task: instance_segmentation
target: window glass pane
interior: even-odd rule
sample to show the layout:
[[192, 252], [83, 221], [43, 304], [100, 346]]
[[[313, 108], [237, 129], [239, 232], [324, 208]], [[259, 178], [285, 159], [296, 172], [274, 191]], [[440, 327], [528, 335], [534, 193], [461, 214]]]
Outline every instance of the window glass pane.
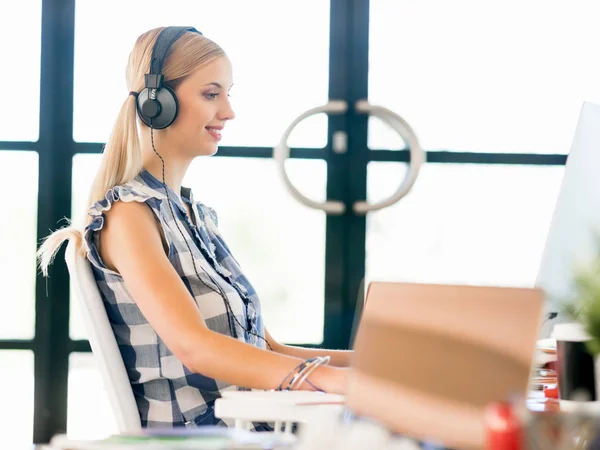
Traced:
[[34, 360], [32, 351], [0, 351], [0, 370], [2, 374], [0, 386], [0, 396], [2, 403], [0, 410], [0, 419], [2, 434], [2, 448], [11, 449], [30, 448], [33, 441], [34, 384]]
[[6, 193], [14, 192], [18, 188], [18, 195], [4, 195], [2, 209], [0, 216], [0, 272], [2, 279], [0, 286], [0, 339], [29, 338], [34, 337], [35, 314], [34, 303], [35, 299], [37, 214], [38, 194], [38, 156], [37, 152], [0, 151], [0, 191]]
[[69, 435], [76, 439], [95, 439], [103, 438], [118, 432], [115, 418], [109, 403], [108, 397], [92, 353], [72, 353], [69, 358], [68, 400], [67, 431]]
[[[219, 227], [226, 241], [261, 298], [266, 324], [271, 334], [280, 341], [290, 343], [321, 343], [323, 338], [324, 295], [325, 215], [321, 212], [307, 208], [297, 203], [284, 189], [273, 161], [268, 159], [210, 157], [197, 159], [190, 168], [183, 184], [192, 188], [196, 199], [214, 208], [219, 216]], [[319, 160], [294, 160], [287, 161], [287, 169], [293, 182], [302, 193], [318, 201], [324, 201], [326, 193], [326, 162]], [[77, 219], [84, 214], [90, 185], [100, 160], [100, 155], [76, 155], [73, 161], [73, 212]], [[72, 301], [71, 334], [72, 338], [85, 338], [85, 331], [79, 315], [77, 302]], [[223, 176], [232, 182], [223, 183]]]
[[[323, 338], [324, 308], [325, 214], [301, 205], [286, 192], [272, 159], [230, 158], [198, 158], [188, 172], [186, 182], [194, 191], [196, 199], [212, 207], [217, 211], [221, 233], [261, 298], [266, 327], [276, 340], [288, 343], [321, 343]], [[287, 170], [294, 185], [305, 195], [317, 201], [324, 201], [326, 194], [326, 163], [321, 160], [294, 160], [287, 160]]]
[[[518, 286], [532, 286], [535, 282], [563, 172], [564, 167], [427, 164], [423, 168], [411, 192], [394, 206], [369, 214], [367, 224], [367, 280], [380, 280]], [[368, 167], [368, 196], [371, 202], [390, 195], [405, 172], [405, 166], [397, 163], [372, 163]]]
[[[225, 146], [274, 146], [289, 123], [302, 111], [327, 102], [328, 94], [329, 34], [329, 2], [320, 0], [299, 0], [282, 2], [277, 0], [262, 0], [250, 2], [244, 0], [198, 1], [173, 0], [166, 9], [163, 2], [156, 0], [140, 0], [124, 2], [111, 0], [102, 2], [78, 1], [76, 10], [74, 120], [74, 138], [78, 141], [105, 142], [117, 113], [128, 94], [125, 82], [125, 69], [128, 55], [138, 35], [154, 27], [170, 23], [184, 23], [195, 27], [224, 48], [233, 63], [235, 85], [231, 92], [233, 107], [238, 117], [227, 126], [221, 144]], [[321, 147], [326, 143], [326, 117], [322, 116], [311, 121], [310, 129], [295, 141], [290, 141], [294, 146]], [[111, 39], [100, 39], [108, 26], [111, 31]], [[99, 90], [103, 93], [90, 102], [90, 93]], [[102, 54], [102, 70], [98, 70], [98, 54]]]
[[[410, 1], [370, 0], [370, 47], [369, 98], [371, 102], [393, 109], [412, 125], [427, 150], [448, 149], [457, 151], [547, 153], [568, 153], [581, 106], [584, 101], [600, 102], [600, 61], [596, 56], [600, 33], [597, 21], [597, 2], [585, 0], [569, 2], [526, 1], [512, 0], [494, 3], [463, 0], [448, 2], [433, 0]], [[391, 133], [384, 133], [380, 124], [373, 123], [369, 135], [369, 147], [374, 148], [396, 148], [401, 142]]]
[[5, 63], [0, 71], [0, 85], [4, 86], [0, 111], [0, 140], [9, 141], [37, 141], [39, 134], [40, 61], [41, 37], [41, 0], [28, 0], [4, 5], [0, 14], [0, 42], [2, 42], [2, 58]]

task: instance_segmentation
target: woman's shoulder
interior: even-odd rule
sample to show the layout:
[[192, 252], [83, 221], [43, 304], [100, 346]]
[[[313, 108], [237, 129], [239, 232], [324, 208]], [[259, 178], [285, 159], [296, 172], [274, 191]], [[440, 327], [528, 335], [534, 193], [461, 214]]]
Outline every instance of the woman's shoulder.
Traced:
[[[84, 228], [83, 236], [90, 262], [101, 271], [115, 276], [119, 275], [101, 258], [98, 238], [100, 233], [105, 230], [110, 234], [109, 229], [118, 230], [119, 235], [124, 233], [130, 236], [130, 241], [138, 236], [139, 229], [148, 229], [156, 226], [156, 218], [160, 210], [160, 203], [166, 196], [162, 193], [150, 187], [141, 180], [137, 178], [130, 181], [108, 189], [103, 198], [91, 204], [88, 210], [88, 214], [92, 218]], [[116, 224], [109, 228], [109, 223]], [[146, 206], [150, 206], [149, 210]]]
[[103, 198], [92, 203], [88, 210], [88, 214], [94, 217], [101, 216], [107, 211], [111, 209], [114, 204], [120, 201], [127, 203], [133, 202], [144, 203], [148, 203], [153, 206], [167, 197], [164, 194], [142, 182], [140, 178], [136, 178], [128, 182], [111, 188], [107, 190]]
[[[102, 198], [92, 203], [88, 208], [87, 213], [91, 218], [84, 231], [84, 235], [88, 235], [92, 232], [103, 229], [108, 214], [112, 216], [111, 209], [120, 209], [126, 212], [130, 210], [139, 213], [139, 208], [132, 205], [125, 207], [125, 204], [145, 204], [153, 210], [156, 215], [160, 214], [160, 206], [162, 201], [166, 198], [165, 194], [153, 188], [144, 182], [140, 177], [136, 177], [135, 179], [108, 189]], [[117, 203], [122, 208], [116, 208]]]

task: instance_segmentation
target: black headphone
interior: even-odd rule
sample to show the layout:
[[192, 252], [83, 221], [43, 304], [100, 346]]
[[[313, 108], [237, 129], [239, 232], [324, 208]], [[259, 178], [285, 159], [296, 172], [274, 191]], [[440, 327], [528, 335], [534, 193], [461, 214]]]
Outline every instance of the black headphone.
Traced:
[[173, 123], [177, 116], [178, 112], [178, 101], [175, 92], [168, 86], [164, 84], [162, 71], [164, 62], [170, 48], [177, 39], [184, 33], [188, 31], [197, 33], [201, 35], [203, 34], [192, 27], [166, 27], [158, 36], [153, 49], [149, 73], [145, 75], [145, 88], [141, 91], [137, 97], [137, 111], [141, 120], [148, 126], [155, 129], [162, 129], [166, 128]]

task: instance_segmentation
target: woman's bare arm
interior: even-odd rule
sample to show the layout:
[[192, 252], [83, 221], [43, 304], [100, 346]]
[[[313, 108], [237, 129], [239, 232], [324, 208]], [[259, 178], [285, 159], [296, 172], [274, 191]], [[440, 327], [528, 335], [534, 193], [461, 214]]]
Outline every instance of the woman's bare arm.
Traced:
[[[144, 316], [170, 350], [192, 371], [239, 386], [260, 389], [275, 389], [288, 373], [301, 362], [302, 358], [263, 350], [208, 329], [192, 297], [165, 254], [160, 233], [152, 212], [145, 204], [134, 202], [116, 202], [105, 215], [105, 225], [101, 232], [99, 250], [105, 264], [123, 277], [125, 285]], [[346, 370], [328, 366], [320, 366], [310, 377], [311, 382], [327, 392], [345, 393]]]
[[346, 367], [350, 366], [352, 356], [354, 352], [347, 350], [333, 350], [309, 348], [298, 347], [289, 345], [280, 344], [273, 338], [265, 328], [266, 339], [269, 343], [275, 352], [297, 358], [306, 359], [317, 356], [330, 356], [330, 364], [339, 367]]

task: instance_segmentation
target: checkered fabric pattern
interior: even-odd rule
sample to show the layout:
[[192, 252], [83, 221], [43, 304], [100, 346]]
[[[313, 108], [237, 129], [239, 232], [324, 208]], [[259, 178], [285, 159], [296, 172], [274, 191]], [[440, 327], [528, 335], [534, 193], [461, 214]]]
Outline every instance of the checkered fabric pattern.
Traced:
[[[265, 336], [259, 298], [219, 233], [215, 211], [194, 200], [190, 189], [182, 187], [182, 196], [192, 207], [195, 221], [191, 221], [180, 198], [169, 187], [169, 200], [162, 182], [144, 169], [133, 181], [109, 190], [103, 199], [93, 204], [89, 210], [92, 220], [83, 233], [87, 253], [127, 370], [144, 427], [159, 427], [213, 425], [233, 426], [214, 417], [214, 403], [224, 390], [243, 390], [238, 387], [192, 372], [170, 351], [145, 318], [130, 295], [121, 276], [104, 265], [98, 251], [98, 235], [104, 224], [104, 213], [117, 201], [145, 203], [153, 212], [168, 244], [168, 258], [193, 297], [208, 327], [217, 332], [233, 337], [261, 348], [265, 347], [264, 341], [248, 333], [228, 317], [226, 306], [215, 284], [225, 293], [239, 322], [254, 333]], [[191, 253], [176, 225], [176, 220], [191, 249]], [[192, 258], [196, 264], [201, 279], [195, 274]], [[174, 218], [167, 202], [171, 202]]]

